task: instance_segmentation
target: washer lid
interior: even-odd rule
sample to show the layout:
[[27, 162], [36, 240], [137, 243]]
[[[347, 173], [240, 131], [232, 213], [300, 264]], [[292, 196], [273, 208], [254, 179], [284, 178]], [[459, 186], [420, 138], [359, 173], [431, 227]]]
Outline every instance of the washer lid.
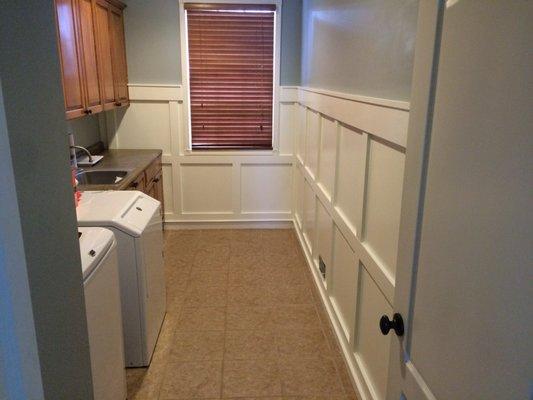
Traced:
[[102, 228], [80, 228], [78, 230], [83, 279], [86, 280], [91, 273], [101, 261], [108, 251], [115, 243], [114, 235], [110, 230]]
[[139, 237], [151, 220], [154, 214], [159, 213], [160, 202], [139, 191], [106, 191], [96, 192], [86, 191], [82, 193], [81, 201], [76, 210], [79, 226], [90, 226], [113, 227], [122, 231], [132, 236]]

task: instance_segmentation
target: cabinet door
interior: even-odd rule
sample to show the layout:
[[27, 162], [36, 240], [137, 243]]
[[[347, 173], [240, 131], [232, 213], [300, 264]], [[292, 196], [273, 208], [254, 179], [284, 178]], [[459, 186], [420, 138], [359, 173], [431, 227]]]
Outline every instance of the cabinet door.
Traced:
[[76, 0], [55, 0], [57, 22], [58, 44], [60, 56], [66, 116], [67, 119], [75, 118], [85, 114], [83, 83], [82, 62], [76, 32], [76, 25], [77, 13]]
[[115, 95], [112, 60], [112, 51], [109, 20], [110, 18], [109, 6], [106, 0], [93, 0], [96, 26], [97, 53], [102, 95], [102, 101], [104, 110], [108, 110], [115, 107]]
[[129, 101], [127, 82], [128, 83], [127, 72], [124, 31], [122, 10], [119, 9], [113, 6], [109, 6], [110, 16], [109, 22], [110, 24], [110, 30], [112, 49], [112, 59], [114, 83], [116, 106], [126, 105]]
[[146, 187], [145, 194], [146, 194], [153, 198], [157, 200], [157, 196], [155, 184], [152, 181], [152, 184], [151, 182], [147, 188]]
[[89, 113], [95, 113], [103, 110], [101, 98], [101, 92], [99, 80], [99, 75], [97, 61], [95, 31], [94, 11], [91, 0], [78, 0], [79, 41], [81, 46], [82, 63], [84, 76], [83, 82], [84, 86], [86, 108]]

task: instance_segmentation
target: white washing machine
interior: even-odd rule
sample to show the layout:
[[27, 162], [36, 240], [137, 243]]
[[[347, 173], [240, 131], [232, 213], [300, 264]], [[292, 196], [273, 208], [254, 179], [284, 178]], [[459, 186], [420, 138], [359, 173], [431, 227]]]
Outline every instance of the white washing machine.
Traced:
[[94, 395], [94, 400], [124, 400], [126, 396], [126, 382], [124, 354], [118, 264], [116, 244], [113, 234], [110, 230], [99, 228], [79, 228], [79, 239], [83, 278], [92, 374]]
[[101, 191], [97, 192], [85, 191], [77, 208], [78, 226], [106, 227], [114, 233], [117, 244], [121, 295], [126, 367], [137, 367], [149, 365], [166, 311], [166, 291], [162, 252], [163, 248], [162, 220], [160, 212], [160, 202], [139, 191]]

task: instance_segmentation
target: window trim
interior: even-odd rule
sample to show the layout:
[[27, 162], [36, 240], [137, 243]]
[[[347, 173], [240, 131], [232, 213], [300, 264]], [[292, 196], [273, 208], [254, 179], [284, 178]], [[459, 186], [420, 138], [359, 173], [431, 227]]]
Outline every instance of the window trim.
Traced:
[[[184, 92], [183, 109], [184, 107], [183, 126], [186, 131], [186, 135], [180, 136], [184, 139], [183, 148], [184, 155], [266, 155], [279, 154], [279, 109], [280, 81], [281, 31], [281, 24], [282, 0], [179, 0], [180, 46], [181, 63], [182, 73], [182, 85]], [[188, 37], [187, 30], [187, 23], [185, 14], [184, 3], [204, 3], [227, 4], [272, 4], [276, 6], [274, 28], [274, 60], [273, 83], [273, 107], [272, 111], [273, 115], [272, 128], [272, 150], [234, 149], [222, 150], [193, 150], [191, 142], [191, 133], [189, 71]]]

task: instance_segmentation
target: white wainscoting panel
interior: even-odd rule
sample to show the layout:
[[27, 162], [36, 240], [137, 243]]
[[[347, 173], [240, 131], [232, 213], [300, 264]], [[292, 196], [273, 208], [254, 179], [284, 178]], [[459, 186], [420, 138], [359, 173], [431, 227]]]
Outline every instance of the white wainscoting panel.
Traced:
[[204, 214], [233, 213], [232, 171], [233, 173], [232, 164], [186, 164], [184, 163], [180, 165], [181, 175], [182, 207], [182, 212], [186, 213]]
[[308, 110], [307, 117], [307, 128], [305, 154], [305, 165], [314, 180], [317, 177], [318, 169], [319, 141], [320, 143], [320, 120], [321, 118], [319, 113], [314, 111]]
[[338, 163], [339, 174], [337, 176], [335, 207], [337, 211], [351, 229], [354, 235], [360, 236], [362, 226], [362, 215], [364, 198], [365, 172], [368, 135], [361, 132], [355, 131], [341, 125], [340, 132]]
[[[386, 389], [389, 337], [382, 336], [378, 330], [379, 317], [384, 314], [391, 315], [398, 239], [402, 182], [408, 115], [408, 103], [348, 95], [310, 88], [299, 88], [299, 105], [294, 108], [299, 120], [295, 141], [295, 228], [325, 305], [340, 342], [361, 400], [382, 400]], [[326, 281], [323, 280], [317, 267], [319, 255], [326, 264]]]
[[336, 165], [337, 143], [337, 138], [338, 134], [337, 129], [337, 124], [335, 121], [323, 116], [321, 119], [322, 126], [321, 127], [320, 153], [319, 162], [318, 183], [328, 199], [331, 201], [333, 193]]
[[146, 84], [128, 84], [130, 101], [181, 101], [183, 98], [182, 87], [179, 85], [168, 85]]
[[335, 227], [334, 234], [333, 259], [332, 272], [332, 281], [328, 290], [339, 320], [345, 334], [345, 338], [349, 343], [352, 339], [355, 325], [356, 296], [357, 292], [356, 290], [358, 279], [358, 260], [348, 243], [339, 230]]
[[295, 153], [297, 158], [301, 164], [305, 163], [306, 134], [307, 130], [307, 111], [306, 107], [300, 105], [296, 105], [297, 111], [297, 123], [296, 136], [297, 134], [296, 143], [296, 151]]
[[362, 101], [357, 100], [357, 97], [325, 91], [319, 91], [309, 88], [302, 88], [299, 92], [299, 102], [313, 110], [317, 110], [323, 114], [351, 126], [354, 126], [361, 130], [371, 133], [402, 146], [406, 147], [408, 114], [405, 102], [376, 99], [366, 99]]
[[[172, 184], [174, 177], [173, 178], [174, 172], [171, 164], [163, 164], [162, 168], [163, 178], [163, 186], [164, 204], [165, 212], [168, 214], [174, 214], [176, 209], [174, 194], [172, 190], [173, 186]], [[165, 184], [165, 182], [169, 182], [171, 184]]]
[[315, 233], [316, 225], [315, 227], [316, 215], [316, 198], [312, 188], [309, 183], [305, 180], [304, 184], [303, 203], [303, 234], [305, 238], [306, 242], [311, 254], [313, 254], [314, 249]]
[[283, 155], [290, 155], [294, 154], [294, 140], [296, 128], [298, 122], [297, 118], [297, 114], [295, 110], [299, 105], [292, 103], [280, 103], [280, 122], [279, 149], [279, 153]]
[[[326, 209], [319, 199], [317, 202], [317, 233], [316, 256], [314, 260], [317, 268], [319, 264], [319, 257], [321, 257], [326, 266], [332, 267], [333, 225], [332, 220]], [[326, 269], [326, 284], [329, 284], [331, 280], [331, 270]]]
[[115, 111], [116, 115], [117, 128], [116, 132], [112, 135], [112, 144], [117, 148], [130, 148], [161, 149], [164, 154], [171, 154], [170, 120], [169, 107], [168, 102], [142, 101], [136, 102], [133, 100], [128, 108], [122, 108]]
[[292, 164], [241, 164], [241, 209], [243, 213], [260, 212], [291, 213], [292, 207]]
[[299, 229], [303, 230], [304, 212], [304, 202], [305, 180], [303, 175], [298, 167], [293, 168], [294, 172], [295, 188], [295, 207], [294, 211], [295, 221], [299, 228]]
[[368, 169], [364, 218], [364, 232], [363, 236], [365, 244], [383, 266], [394, 278], [395, 272], [399, 230], [404, 164], [405, 157], [404, 153], [375, 140], [370, 140], [368, 156]]

